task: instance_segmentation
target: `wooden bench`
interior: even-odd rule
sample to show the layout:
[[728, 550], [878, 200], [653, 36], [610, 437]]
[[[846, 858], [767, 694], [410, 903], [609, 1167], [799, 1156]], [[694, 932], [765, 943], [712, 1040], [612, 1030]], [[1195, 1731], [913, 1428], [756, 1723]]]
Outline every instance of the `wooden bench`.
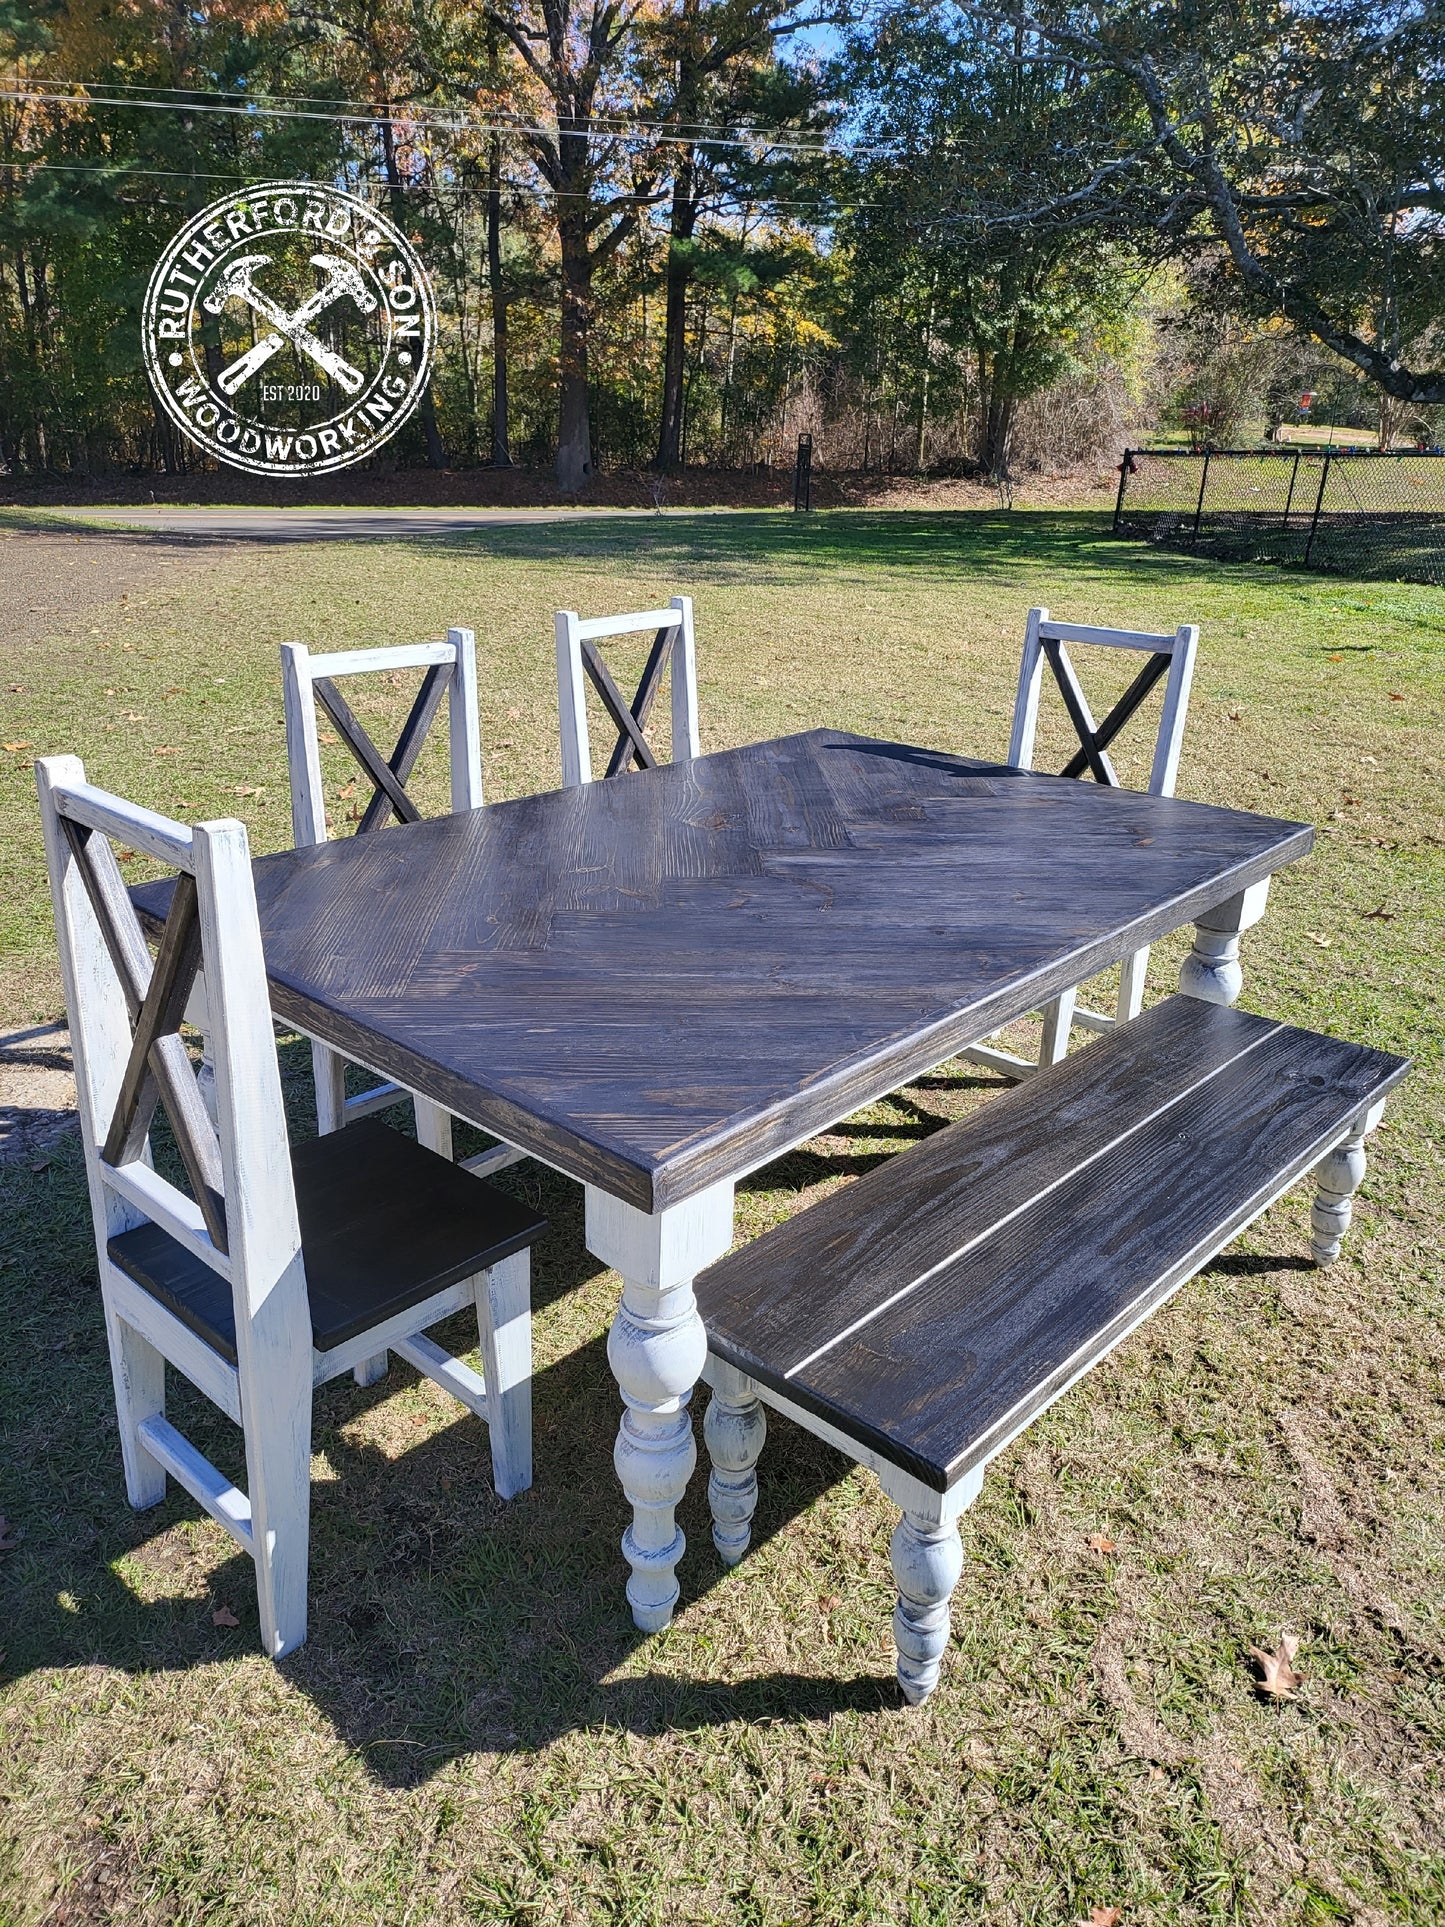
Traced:
[[1362, 1146], [1407, 1061], [1179, 995], [902, 1154], [701, 1273], [694, 1288], [708, 1337], [711, 1399], [705, 1418], [715, 1545], [730, 1565], [748, 1546], [767, 1404], [874, 1470], [903, 1513], [890, 1548], [900, 1600], [893, 1619], [901, 1690], [916, 1705], [935, 1687], [949, 1635], [948, 1600], [963, 1567], [957, 1517], [978, 1492], [986, 1463], [1304, 1174], [1318, 1171], [1311, 1250], [1322, 1265], [1336, 1257], [1365, 1164]]

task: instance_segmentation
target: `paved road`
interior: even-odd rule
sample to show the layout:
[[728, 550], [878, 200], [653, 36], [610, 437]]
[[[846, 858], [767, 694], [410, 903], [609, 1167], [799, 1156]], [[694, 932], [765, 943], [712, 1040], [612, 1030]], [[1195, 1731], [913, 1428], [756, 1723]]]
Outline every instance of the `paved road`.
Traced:
[[62, 511], [68, 522], [148, 531], [158, 534], [214, 540], [290, 541], [365, 540], [455, 535], [486, 526], [653, 515], [653, 510], [616, 508], [468, 509], [226, 508], [149, 505], [67, 509]]

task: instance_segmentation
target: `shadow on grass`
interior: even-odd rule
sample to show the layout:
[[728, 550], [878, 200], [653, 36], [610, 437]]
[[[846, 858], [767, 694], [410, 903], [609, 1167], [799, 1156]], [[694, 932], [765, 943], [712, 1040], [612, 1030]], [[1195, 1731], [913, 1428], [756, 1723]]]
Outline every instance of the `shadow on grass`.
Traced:
[[[694, 1475], [680, 1517], [688, 1540], [678, 1624], [660, 1637], [639, 1634], [626, 1610], [620, 1539], [627, 1512], [610, 1463], [619, 1407], [601, 1330], [611, 1303], [585, 1300], [602, 1267], [584, 1250], [580, 1187], [530, 1163], [503, 1175], [547, 1212], [551, 1227], [534, 1254], [535, 1305], [558, 1322], [546, 1349], [566, 1348], [535, 1376], [535, 1486], [509, 1505], [493, 1494], [486, 1429], [394, 1359], [387, 1380], [362, 1391], [347, 1376], [319, 1389], [314, 1403], [309, 1642], [279, 1666], [383, 1785], [412, 1784], [463, 1753], [533, 1750], [570, 1731], [616, 1725], [646, 1734], [756, 1720], [821, 1721], [844, 1709], [899, 1704], [887, 1654], [874, 1677], [828, 1678], [774, 1673], [725, 1680], [677, 1663], [693, 1650], [688, 1608], [721, 1587], [738, 1649], [767, 1651], [767, 1624], [745, 1562], [728, 1573], [711, 1544], [704, 1468]], [[174, 1482], [161, 1505], [140, 1515], [126, 1507], [78, 1141], [59, 1146], [44, 1172], [13, 1165], [0, 1172], [7, 1233], [0, 1290], [6, 1440], [0, 1450], [0, 1507], [18, 1531], [18, 1544], [0, 1560], [6, 1679], [46, 1669], [101, 1667], [128, 1674], [181, 1673], [258, 1654], [253, 1568]], [[764, 1462], [753, 1552], [783, 1531], [852, 1469], [844, 1457], [776, 1418]], [[230, 1477], [245, 1485], [242, 1434], [176, 1374], [169, 1374], [169, 1416]], [[439, 1341], [462, 1353], [476, 1346], [475, 1323], [464, 1314], [437, 1329]], [[234, 1630], [213, 1624], [223, 1606], [240, 1622]]]

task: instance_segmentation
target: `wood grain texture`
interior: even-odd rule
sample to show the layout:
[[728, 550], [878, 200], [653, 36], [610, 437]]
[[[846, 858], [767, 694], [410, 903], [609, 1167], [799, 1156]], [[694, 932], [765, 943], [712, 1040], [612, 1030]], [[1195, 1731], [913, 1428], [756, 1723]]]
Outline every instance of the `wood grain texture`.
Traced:
[[[452, 1284], [527, 1248], [545, 1227], [545, 1221], [511, 1198], [379, 1123], [369, 1121], [294, 1146], [292, 1159], [313, 1339], [317, 1351], [332, 1349]], [[157, 1225], [147, 1224], [113, 1237], [107, 1247], [111, 1261], [234, 1364], [236, 1335], [230, 1286]]]
[[[302, 1029], [486, 1129], [649, 1212], [741, 1174], [1309, 851], [1308, 826], [990, 765], [926, 749], [820, 730], [370, 836], [260, 859], [255, 876], [275, 1009]], [[152, 916], [164, 913], [165, 890], [144, 885], [134, 894]]]
[[706, 1270], [694, 1284], [713, 1355], [942, 1491], [983, 1461], [1326, 1152], [1409, 1068], [1398, 1058], [1179, 996], [1143, 1016]]

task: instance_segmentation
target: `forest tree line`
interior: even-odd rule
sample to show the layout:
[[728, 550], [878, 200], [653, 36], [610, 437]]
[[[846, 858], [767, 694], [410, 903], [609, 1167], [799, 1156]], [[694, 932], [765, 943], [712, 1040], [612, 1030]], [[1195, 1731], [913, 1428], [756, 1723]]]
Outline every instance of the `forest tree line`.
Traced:
[[151, 266], [184, 220], [247, 181], [323, 179], [370, 197], [419, 243], [435, 284], [441, 329], [430, 392], [387, 458], [446, 466], [555, 462], [562, 487], [580, 490], [597, 467], [782, 464], [804, 428], [832, 468], [1009, 474], [1100, 457], [1152, 421], [1225, 446], [1247, 420], [1282, 421], [1308, 389], [1337, 420], [1369, 421], [1385, 442], [1438, 431], [1445, 375], [1436, 365], [1441, 317], [1445, 12], [1431, 0], [1191, 0], [1027, 7], [945, 0], [190, 0], [0, 0], [0, 469], [96, 473], [197, 464], [152, 399], [140, 364], [137, 318]]

